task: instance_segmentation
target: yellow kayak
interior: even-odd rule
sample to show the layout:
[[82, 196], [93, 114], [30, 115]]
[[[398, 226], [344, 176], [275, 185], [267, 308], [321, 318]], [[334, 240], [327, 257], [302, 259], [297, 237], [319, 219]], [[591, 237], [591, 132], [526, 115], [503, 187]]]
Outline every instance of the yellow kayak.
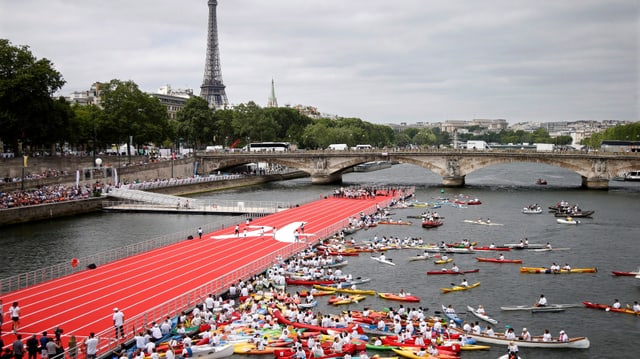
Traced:
[[453, 259], [451, 258], [449, 258], [445, 260], [439, 259], [441, 260], [435, 260], [434, 263], [437, 264], [445, 264], [453, 261]]
[[552, 271], [548, 268], [542, 267], [520, 267], [520, 272], [523, 273], [549, 274], [556, 274], [579, 273], [596, 273], [598, 269], [594, 267], [588, 268], [571, 268], [570, 270], [562, 269], [559, 271]]
[[336, 305], [349, 304], [353, 303], [357, 303], [365, 299], [367, 297], [363, 295], [351, 295], [347, 297], [341, 297], [333, 296], [329, 298], [329, 304]]
[[314, 285], [313, 287], [317, 289], [324, 290], [328, 290], [326, 291], [332, 290], [338, 292], [353, 294], [362, 294], [375, 295], [377, 291], [373, 290], [356, 289], [346, 288], [330, 287], [319, 285]]
[[475, 283], [468, 286], [455, 286], [447, 288], [441, 288], [441, 290], [443, 293], [447, 293], [455, 291], [462, 291], [477, 287], [478, 286], [480, 285], [480, 281]]

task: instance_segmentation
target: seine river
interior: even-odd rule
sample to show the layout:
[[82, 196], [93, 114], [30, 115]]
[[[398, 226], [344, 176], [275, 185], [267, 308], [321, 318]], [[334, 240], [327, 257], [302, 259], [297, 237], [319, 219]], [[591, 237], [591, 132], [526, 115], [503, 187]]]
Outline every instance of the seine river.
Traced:
[[[539, 164], [508, 164], [481, 169], [466, 177], [466, 187], [441, 192], [440, 177], [427, 170], [409, 165], [397, 165], [381, 171], [343, 175], [344, 186], [363, 184], [392, 184], [416, 186], [416, 200], [431, 201], [440, 196], [452, 197], [460, 194], [481, 199], [482, 205], [463, 208], [444, 206], [437, 210], [446, 223], [437, 229], [425, 230], [417, 222], [410, 226], [382, 226], [353, 234], [356, 240], [371, 239], [375, 236], [421, 237], [427, 242], [454, 242], [466, 238], [484, 245], [514, 243], [527, 236], [530, 243], [551, 243], [555, 248], [564, 247], [570, 250], [547, 252], [519, 251], [506, 252], [505, 257], [523, 259], [525, 266], [548, 266], [553, 262], [568, 263], [573, 267], [598, 267], [598, 273], [564, 275], [520, 274], [517, 264], [478, 263], [472, 255], [455, 255], [455, 262], [462, 269], [480, 268], [480, 272], [467, 275], [469, 283], [481, 281], [480, 287], [464, 292], [441, 294], [439, 289], [462, 279], [454, 276], [426, 276], [425, 271], [438, 268], [434, 263], [424, 261], [408, 262], [407, 258], [419, 252], [410, 250], [389, 251], [386, 255], [398, 265], [389, 266], [370, 260], [369, 256], [351, 257], [345, 271], [356, 277], [371, 277], [371, 282], [360, 287], [393, 292], [402, 288], [423, 298], [419, 306], [429, 308], [429, 313], [439, 310], [442, 304], [453, 305], [463, 318], [476, 321], [474, 316], [464, 314], [467, 305], [483, 304], [489, 315], [500, 321], [496, 329], [503, 330], [505, 325], [513, 326], [518, 334], [523, 327], [538, 336], [547, 327], [556, 337], [561, 328], [571, 336], [588, 336], [592, 347], [587, 350], [546, 350], [521, 348], [522, 358], [636, 358], [640, 324], [640, 317], [575, 307], [558, 313], [505, 312], [499, 306], [532, 304], [542, 293], [553, 303], [580, 303], [585, 300], [611, 304], [615, 298], [626, 304], [640, 299], [640, 280], [630, 277], [612, 277], [611, 270], [634, 271], [640, 266], [640, 183], [611, 182], [609, 191], [580, 190], [580, 176], [567, 170]], [[99, 213], [0, 229], [0, 278], [6, 277], [98, 252], [139, 242], [169, 233], [191, 230], [195, 231], [198, 226], [227, 221], [229, 217], [197, 215]], [[334, 187], [311, 185], [308, 178], [226, 191], [201, 194], [197, 198], [248, 200], [287, 200], [300, 203], [329, 194]], [[560, 225], [551, 214], [523, 215], [520, 209], [536, 202], [545, 208], [562, 200], [596, 212], [592, 219], [582, 219], [578, 226]], [[495, 347], [489, 351], [462, 353], [463, 358], [495, 358], [504, 353], [505, 348]], [[366, 305], [376, 309], [398, 304], [370, 297], [350, 309], [361, 309]], [[395, 210], [394, 219], [420, 214], [425, 208]], [[502, 226], [483, 226], [463, 222], [478, 217], [488, 218]], [[536, 178], [546, 178], [547, 186], [535, 185]], [[319, 310], [336, 311], [321, 304]]]

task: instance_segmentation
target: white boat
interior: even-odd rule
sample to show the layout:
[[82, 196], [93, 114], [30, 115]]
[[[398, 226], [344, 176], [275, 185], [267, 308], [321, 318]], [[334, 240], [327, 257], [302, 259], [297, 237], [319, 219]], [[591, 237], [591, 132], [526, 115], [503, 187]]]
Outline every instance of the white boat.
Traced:
[[488, 316], [489, 315], [479, 313], [477, 310], [470, 306], [467, 306], [467, 311], [472, 313], [475, 316], [485, 321], [495, 325], [496, 323], [497, 325], [498, 321]]
[[298, 304], [297, 306], [301, 308], [311, 308], [317, 306], [318, 302], [317, 300], [313, 300], [312, 302], [303, 302]]
[[373, 257], [372, 255], [371, 259], [378, 261], [378, 262], [394, 266], [397, 265], [391, 261], [393, 260], [391, 259], [382, 258], [378, 257]]
[[501, 226], [504, 224], [494, 223], [489, 220], [464, 220], [465, 223], [477, 224], [480, 225], [497, 226]]
[[538, 252], [558, 251], [560, 251], [571, 250], [569, 249], [571, 248], [539, 248], [535, 249], [529, 249], [529, 251]]
[[193, 358], [206, 359], [213, 359], [224, 358], [232, 356], [234, 352], [234, 348], [232, 344], [227, 344], [215, 346], [206, 344], [204, 345], [197, 345], [191, 346], [192, 356]]
[[562, 224], [576, 225], [580, 223], [580, 221], [578, 220], [574, 220], [574, 219], [570, 217], [565, 217], [567, 218], [557, 218], [557, 223]]
[[459, 325], [460, 325], [464, 322], [463, 321], [460, 317], [458, 317], [456, 313], [448, 313], [447, 311], [447, 307], [444, 305], [442, 305], [442, 314]]
[[418, 256], [409, 257], [408, 260], [411, 261], [426, 260], [431, 258], [430, 256], [424, 255], [416, 255]]
[[[536, 336], [532, 337], [532, 340], [528, 341], [517, 339], [506, 339], [503, 334], [498, 334], [495, 336], [488, 336], [480, 334], [481, 335], [470, 333], [465, 333], [467, 337], [474, 339], [478, 342], [501, 345], [507, 346], [512, 341], [519, 347], [545, 348], [548, 349], [559, 349], [563, 348], [568, 349], [588, 349], [590, 346], [590, 340], [586, 337], [579, 337], [569, 338], [567, 342], [559, 341], [555, 338], [551, 341], [547, 342], [543, 341], [541, 336]], [[464, 333], [463, 329], [457, 328], [451, 328], [460, 333]]]
[[[540, 309], [540, 307], [529, 305], [518, 305], [516, 306], [501, 306], [500, 309], [506, 311], [530, 311], [536, 309]], [[575, 304], [549, 304], [544, 308], [560, 308], [564, 309], [569, 308], [575, 308], [582, 307], [583, 305], [579, 303]]]
[[631, 171], [626, 173], [624, 176], [624, 180], [627, 181], [640, 181], [640, 170], [634, 170], [636, 171]]
[[533, 244], [531, 243], [527, 245], [525, 245], [522, 243], [507, 243], [503, 244], [504, 247], [508, 247], [514, 249], [531, 249], [544, 248], [546, 244]]
[[541, 214], [543, 211], [541, 207], [539, 206], [535, 207], [525, 207], [522, 209], [522, 213], [525, 214]]

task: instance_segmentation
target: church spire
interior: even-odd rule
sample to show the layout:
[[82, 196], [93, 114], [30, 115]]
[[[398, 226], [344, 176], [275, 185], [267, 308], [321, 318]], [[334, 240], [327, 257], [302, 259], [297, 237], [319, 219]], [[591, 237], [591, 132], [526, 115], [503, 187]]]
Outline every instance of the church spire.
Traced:
[[278, 107], [277, 101], [275, 93], [275, 85], [274, 80], [272, 77], [271, 88], [271, 92], [268, 100], [267, 107]]

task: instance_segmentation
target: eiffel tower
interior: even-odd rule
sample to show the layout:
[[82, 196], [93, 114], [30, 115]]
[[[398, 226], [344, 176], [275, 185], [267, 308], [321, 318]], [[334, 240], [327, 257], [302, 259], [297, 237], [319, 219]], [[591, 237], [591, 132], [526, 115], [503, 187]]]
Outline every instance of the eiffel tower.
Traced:
[[228, 107], [228, 102], [222, 78], [219, 55], [216, 9], [218, 0], [208, 0], [209, 13], [208, 24], [207, 46], [204, 78], [202, 83], [200, 96], [208, 102], [209, 107], [217, 109]]

